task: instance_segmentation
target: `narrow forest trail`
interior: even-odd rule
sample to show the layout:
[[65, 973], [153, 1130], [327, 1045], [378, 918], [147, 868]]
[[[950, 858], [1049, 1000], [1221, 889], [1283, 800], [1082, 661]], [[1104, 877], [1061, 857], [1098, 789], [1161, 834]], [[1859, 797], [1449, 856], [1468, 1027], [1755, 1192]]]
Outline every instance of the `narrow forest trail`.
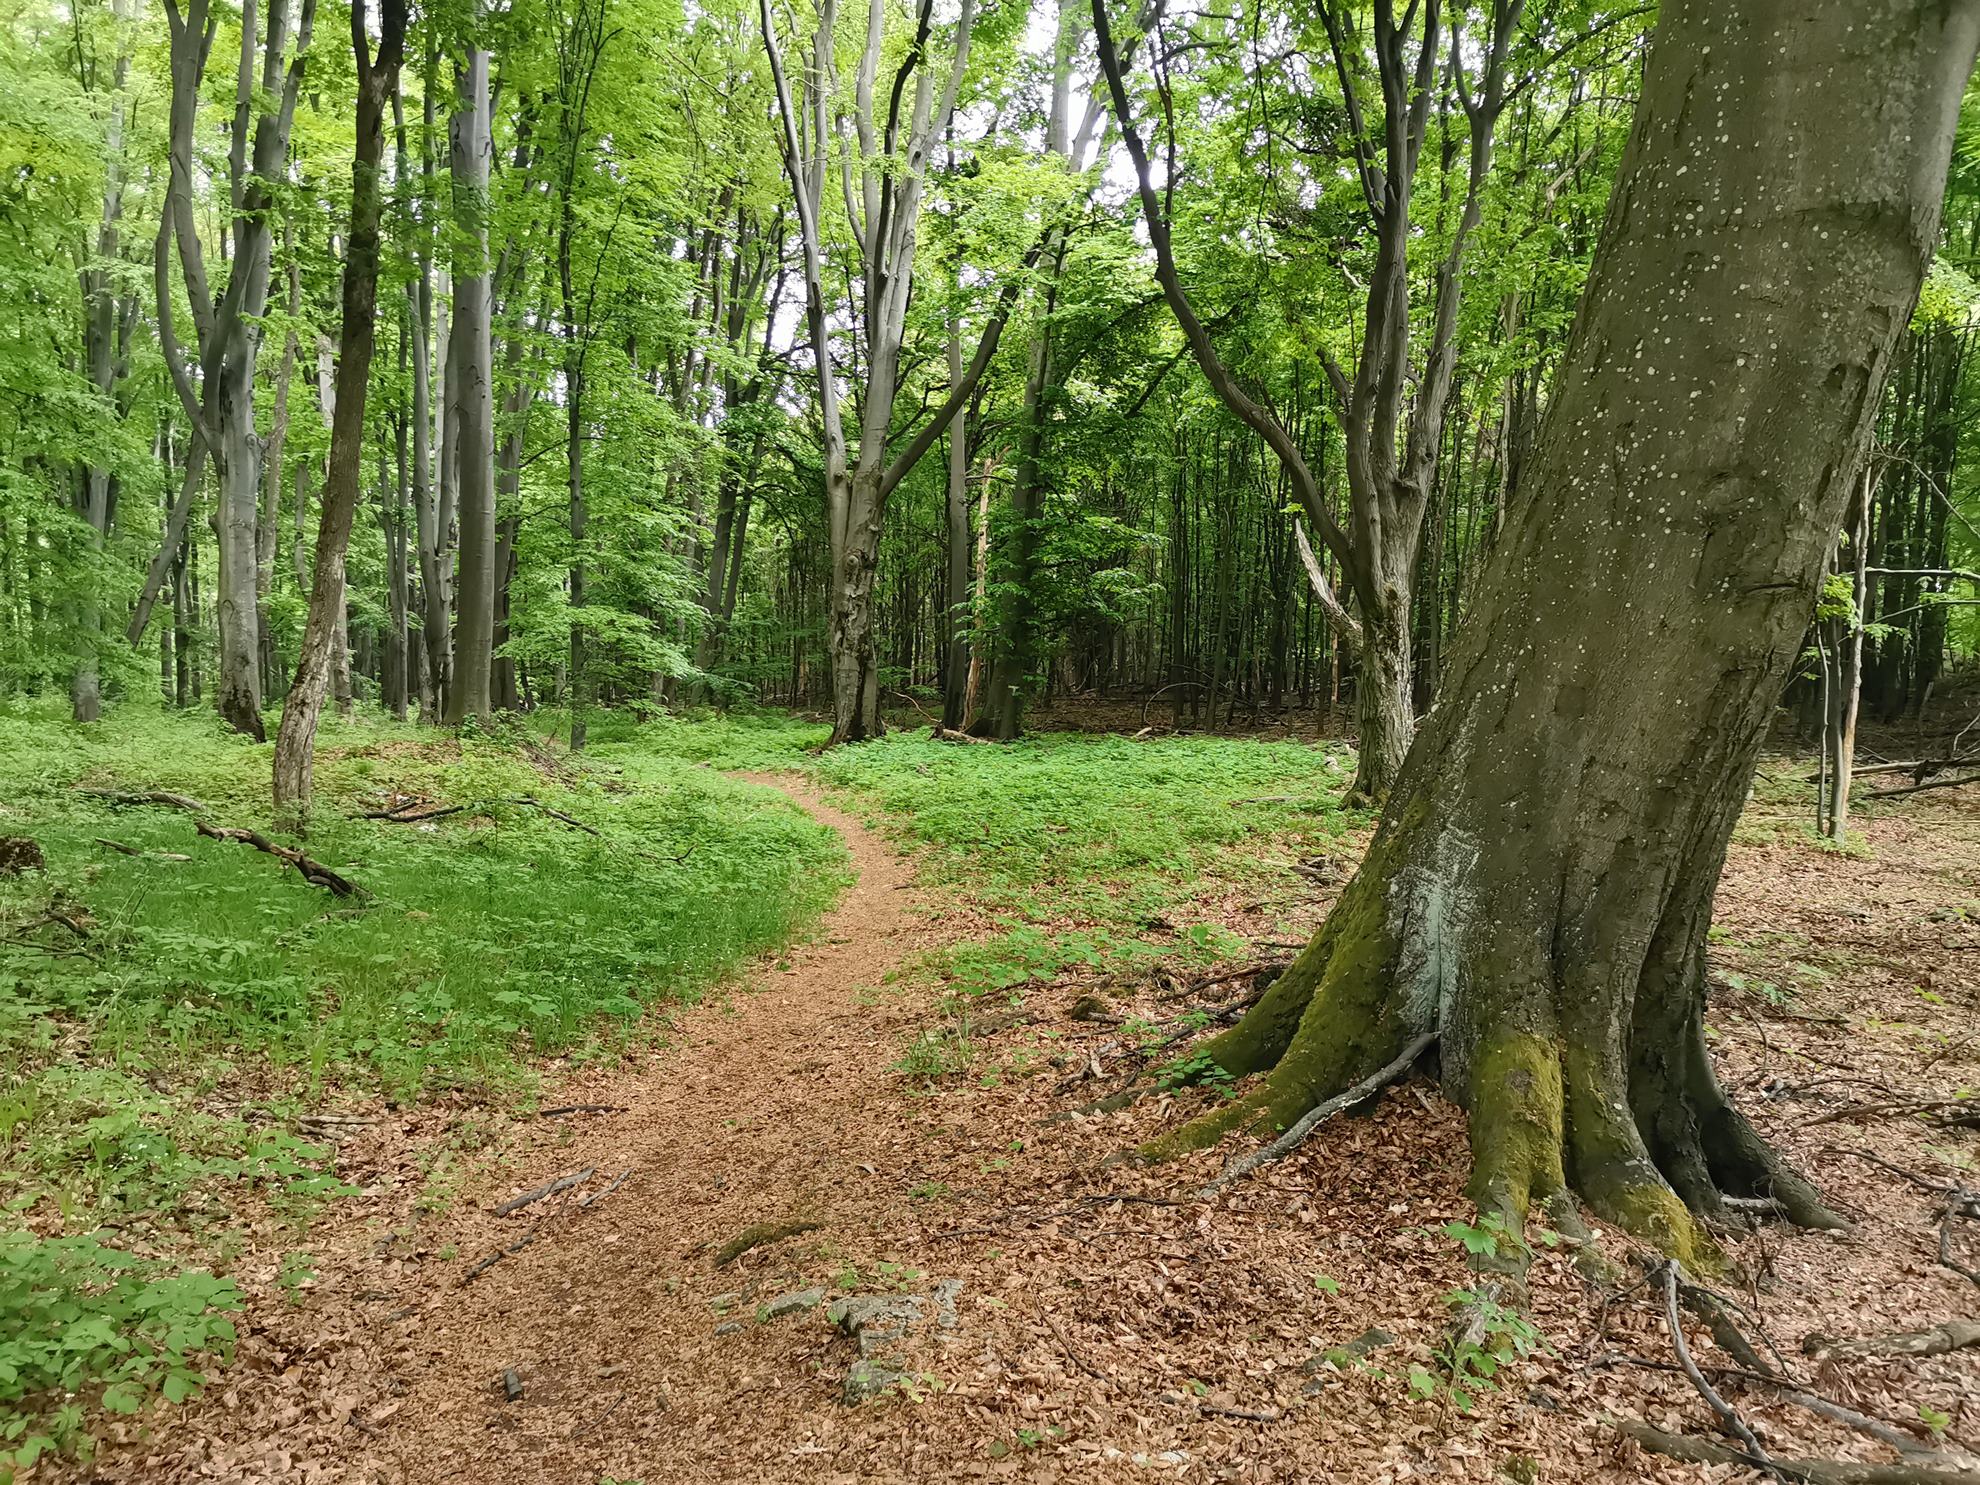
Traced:
[[[584, 1185], [500, 1219], [486, 1215], [505, 1190], [460, 1209], [456, 1240], [462, 1261], [499, 1250], [543, 1222], [542, 1238], [403, 1320], [406, 1336], [388, 1387], [401, 1405], [375, 1441], [405, 1482], [464, 1480], [566, 1481], [731, 1479], [729, 1429], [755, 1427], [751, 1395], [776, 1382], [741, 1334], [715, 1331], [752, 1318], [745, 1301], [717, 1309], [717, 1297], [741, 1287], [735, 1269], [715, 1266], [714, 1251], [758, 1223], [816, 1223], [804, 1238], [861, 1250], [861, 1237], [906, 1203], [897, 1094], [884, 1074], [923, 1009], [873, 991], [929, 938], [907, 864], [859, 822], [795, 778], [758, 777], [843, 835], [858, 877], [808, 942], [760, 968], [737, 995], [680, 1013], [670, 1042], [641, 1070], [568, 1083], [559, 1098], [618, 1106], [616, 1111], [543, 1121], [536, 1149], [516, 1152], [512, 1185], [523, 1192], [571, 1171], [596, 1168]], [[620, 1189], [580, 1207], [622, 1171], [631, 1171]], [[503, 1371], [514, 1371], [522, 1396], [504, 1397]]]
[[[263, 1306], [245, 1328], [238, 1363], [186, 1413], [104, 1452], [93, 1478], [126, 1480], [577, 1482], [759, 1478], [735, 1457], [739, 1434], [786, 1457], [826, 1449], [799, 1421], [787, 1430], [766, 1424], [760, 1395], [788, 1380], [788, 1331], [750, 1335], [755, 1282], [713, 1260], [720, 1246], [757, 1223], [816, 1223], [802, 1238], [815, 1270], [824, 1251], [869, 1266], [870, 1237], [909, 1206], [913, 1109], [890, 1068], [929, 1008], [882, 982], [934, 936], [908, 862], [797, 776], [749, 776], [781, 791], [844, 837], [857, 878], [804, 944], [760, 962], [734, 994], [670, 1013], [665, 1043], [628, 1065], [577, 1073], [554, 1085], [556, 1103], [606, 1107], [502, 1125], [493, 1162], [482, 1156], [446, 1204], [423, 1214], [413, 1170], [441, 1121], [408, 1120], [413, 1158], [348, 1142], [339, 1161], [358, 1178], [396, 1164], [403, 1178], [371, 1182], [360, 1199], [335, 1205], [310, 1235], [318, 1271], [300, 1307]], [[583, 1169], [589, 1178], [504, 1216], [503, 1201]], [[832, 1339], [817, 1311], [803, 1317], [815, 1352]], [[829, 1422], [840, 1406], [823, 1386], [813, 1410]], [[754, 1249], [749, 1268], [759, 1277], [776, 1244]], [[469, 1280], [479, 1261], [529, 1240]], [[748, 1288], [751, 1296], [723, 1306], [716, 1297]]]
[[[1404, 1380], [1439, 1363], [1452, 1305], [1474, 1274], [1449, 1224], [1471, 1221], [1464, 1117], [1416, 1081], [1210, 1202], [1189, 1196], [1230, 1154], [1216, 1149], [1150, 1169], [1114, 1157], [1217, 1096], [1213, 1090], [1153, 1096], [1117, 1113], [1067, 1119], [1068, 1110], [1147, 1074], [1147, 1030], [1207, 988], [1096, 971], [945, 1011], [912, 963], [925, 950], [991, 929], [960, 895], [917, 885], [913, 864], [801, 779], [759, 777], [843, 835], [858, 878], [805, 944], [761, 961], [732, 996], [672, 1013], [661, 1045], [547, 1083], [551, 1102], [604, 1108], [538, 1119], [493, 1115], [477, 1097], [397, 1111], [343, 1141], [337, 1169], [360, 1193], [326, 1207], [306, 1238], [316, 1272], [289, 1303], [274, 1261], [298, 1236], [257, 1227], [236, 1270], [252, 1298], [236, 1360], [188, 1407], [136, 1420], [75, 1478], [129, 1485], [225, 1480], [247, 1485], [682, 1485], [1021, 1479], [1097, 1485], [1165, 1479], [1280, 1485], [1293, 1480], [1689, 1482], [1722, 1476], [1643, 1454], [1602, 1420], [1614, 1414], [1682, 1421], [1698, 1401], [1682, 1377], [1611, 1365], [1606, 1352], [1663, 1355], [1662, 1314], [1585, 1279], [1564, 1247], [1534, 1251], [1531, 1318], [1547, 1341], [1465, 1414]], [[1974, 1083], [1973, 988], [1959, 957], [1974, 947], [1972, 857], [1938, 852], [1900, 818], [1878, 824], [1879, 853], [1814, 855], [1770, 839], [1736, 847], [1720, 904], [1728, 994], [1716, 1012], [1722, 1073], [1762, 1124], [1862, 1225], [1850, 1235], [1763, 1228], [1737, 1245], [1776, 1336], [1918, 1330], [1969, 1311], [1971, 1286], [1934, 1260], [1943, 1203], [1896, 1188], [1854, 1151], [1902, 1164], [1927, 1158], [1897, 1122], [1835, 1123], [1864, 1083], [1949, 1096]], [[1929, 1405], [1967, 1447], [1980, 1416], [1980, 1351], [1855, 1364], [1848, 1394], [1901, 1419]], [[849, 1406], [863, 1354], [815, 1302], [772, 1314], [773, 1301], [798, 1291], [922, 1302], [920, 1321], [877, 1351], [893, 1382]], [[1845, 1458], [1863, 1444], [1756, 1393], [1743, 1401], [1770, 1441]], [[969, 1049], [923, 1078], [900, 1065], [917, 1034], [962, 1025]], [[761, 1223], [817, 1224], [719, 1263], [720, 1248]], [[585, 1179], [505, 1214], [503, 1204], [580, 1171]], [[1090, 1014], [1096, 987], [1137, 1018]], [[1802, 987], [1786, 998], [1749, 989], [1761, 976]], [[1612, 1257], [1632, 1246], [1597, 1223]]]

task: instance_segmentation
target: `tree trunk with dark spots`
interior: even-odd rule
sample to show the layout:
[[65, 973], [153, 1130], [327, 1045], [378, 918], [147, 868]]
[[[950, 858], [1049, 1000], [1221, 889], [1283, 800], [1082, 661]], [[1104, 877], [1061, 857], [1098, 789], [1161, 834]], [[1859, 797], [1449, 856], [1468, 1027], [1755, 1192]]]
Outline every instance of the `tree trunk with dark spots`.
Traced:
[[1431, 713], [1421, 727], [1369, 855], [1320, 932], [1246, 1019], [1207, 1047], [1218, 1065], [1256, 1080], [1227, 1105], [1158, 1141], [1151, 1154], [1201, 1145], [1234, 1128], [1271, 1131], [1367, 1076], [1425, 1032], [1437, 1033], [1442, 1086], [1470, 1114], [1474, 1199], [1511, 1220], [1576, 1192], [1598, 1212], [1688, 1258], [1705, 1243], [1692, 1214], [1713, 1215], [1726, 1196], [1772, 1197], [1799, 1223], [1834, 1223], [1815, 1190], [1770, 1151], [1717, 1085], [1703, 1036], [1705, 937], [1725, 851], [1869, 439], [1888, 363], [1931, 255], [1955, 121], [1980, 36], [1980, 0], [1918, 5], [1884, 0], [1772, 0], [1736, 7], [1677, 0], [1663, 8], [1639, 109], [1553, 406]]

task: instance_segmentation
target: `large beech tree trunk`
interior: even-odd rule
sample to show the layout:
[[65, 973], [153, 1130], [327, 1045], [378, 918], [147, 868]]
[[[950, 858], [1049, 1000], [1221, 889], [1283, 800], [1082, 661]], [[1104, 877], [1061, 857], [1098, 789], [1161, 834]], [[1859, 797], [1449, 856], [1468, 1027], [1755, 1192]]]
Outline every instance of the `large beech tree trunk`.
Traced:
[[1233, 1075], [1262, 1075], [1236, 1099], [1160, 1141], [1151, 1153], [1203, 1145], [1229, 1129], [1279, 1127], [1379, 1069], [1423, 1033], [1436, 1032], [1443, 1088], [1470, 1113], [1474, 1199], [1513, 1220], [1574, 1190], [1599, 1212], [1688, 1259], [1704, 1245], [1691, 1213], [1712, 1214], [1726, 1195], [1774, 1197], [1794, 1221], [1833, 1223], [1813, 1188], [1774, 1157], [1717, 1085], [1702, 1033], [1705, 933], [1727, 845], [1870, 434], [1889, 360], [1930, 258], [1956, 116], [1980, 37], [1980, 0], [1765, 0], [1738, 7], [1674, 0], [1663, 7], [1634, 126], [1558, 389], [1528, 475], [1368, 856], [1320, 932], [1247, 1018], [1207, 1049]]

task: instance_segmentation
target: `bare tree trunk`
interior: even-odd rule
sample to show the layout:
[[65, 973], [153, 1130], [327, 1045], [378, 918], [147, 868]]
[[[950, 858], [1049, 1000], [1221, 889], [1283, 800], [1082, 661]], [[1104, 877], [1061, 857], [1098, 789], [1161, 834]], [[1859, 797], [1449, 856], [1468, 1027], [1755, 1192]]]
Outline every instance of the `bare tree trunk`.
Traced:
[[[946, 559], [944, 599], [947, 646], [944, 677], [943, 727], [959, 731], [967, 725], [966, 692], [971, 650], [970, 641], [970, 512], [968, 478], [970, 415], [967, 411], [949, 429], [945, 509]], [[961, 378], [963, 371], [960, 321], [953, 313], [949, 319], [947, 350], [952, 384]]]
[[[127, 0], [112, 0], [116, 32], [116, 56], [105, 144], [105, 181], [93, 262], [85, 266], [80, 279], [85, 313], [84, 362], [90, 383], [107, 408], [114, 407], [117, 387], [126, 370], [118, 353], [118, 300], [111, 265], [119, 260], [125, 177], [124, 140], [129, 53]], [[76, 722], [92, 722], [100, 717], [101, 695], [98, 650], [102, 627], [101, 605], [96, 589], [98, 574], [92, 570], [84, 584], [78, 615], [78, 650], [71, 685], [72, 716]], [[92, 552], [102, 552], [112, 524], [114, 488], [110, 470], [92, 464], [82, 472], [78, 513], [89, 529]]]
[[453, 724], [491, 712], [492, 653], [494, 629], [496, 520], [493, 435], [491, 290], [487, 210], [492, 150], [490, 131], [489, 53], [476, 47], [457, 76], [457, 105], [449, 131], [457, 234], [453, 281], [453, 322], [446, 393], [451, 411], [450, 451], [458, 493], [460, 530], [456, 628], [445, 717]]
[[346, 556], [360, 493], [365, 406], [375, 339], [375, 311], [383, 195], [380, 177], [386, 110], [396, 88], [407, 18], [407, 0], [382, 0], [380, 39], [375, 60], [371, 54], [364, 0], [352, 0], [351, 37], [358, 80], [351, 217], [342, 288], [342, 314], [328, 473], [322, 497], [309, 608], [293, 680], [279, 728], [274, 758], [273, 797], [277, 814], [305, 818], [310, 804], [315, 735], [334, 665], [339, 681], [340, 711], [347, 710], [350, 692], [345, 591]]
[[[1284, 1127], [1434, 1035], [1444, 1090], [1469, 1113], [1474, 1200], [1517, 1226], [1536, 1202], [1573, 1221], [1570, 1194], [1687, 1261], [1711, 1251], [1693, 1214], [1716, 1215], [1725, 1197], [1770, 1198], [1795, 1222], [1834, 1224], [1817, 1192], [1770, 1151], [1717, 1085], [1703, 1033], [1705, 938], [1724, 853], [1872, 430], [1891, 354], [1930, 259], [1954, 127], [1980, 38], [1977, 0], [1898, 9], [1864, 0], [1764, 0], [1741, 7], [1675, 0], [1662, 6], [1633, 130], [1545, 428], [1454, 650], [1445, 692], [1415, 742], [1368, 856], [1314, 940], [1238, 1026], [1207, 1044], [1207, 1059], [1248, 1083], [1238, 1097], [1159, 1141], [1155, 1153], [1205, 1144], [1230, 1129]], [[1781, 65], [1779, 36], [1797, 36], [1795, 65]]]

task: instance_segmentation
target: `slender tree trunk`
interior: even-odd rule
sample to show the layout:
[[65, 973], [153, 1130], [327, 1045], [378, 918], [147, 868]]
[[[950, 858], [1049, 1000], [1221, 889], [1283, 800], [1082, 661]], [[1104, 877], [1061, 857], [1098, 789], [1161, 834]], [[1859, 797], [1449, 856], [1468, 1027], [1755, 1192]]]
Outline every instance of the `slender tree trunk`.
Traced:
[[351, 217], [342, 288], [342, 315], [328, 474], [323, 492], [308, 612], [292, 684], [279, 728], [274, 757], [273, 796], [277, 813], [300, 819], [309, 811], [315, 736], [334, 665], [341, 711], [347, 710], [350, 692], [345, 587], [346, 557], [360, 493], [365, 409], [375, 334], [376, 291], [383, 198], [381, 183], [385, 114], [397, 82], [407, 15], [407, 0], [382, 0], [381, 36], [375, 62], [371, 57], [364, 0], [354, 0], [351, 10], [352, 39], [358, 80]]
[[[84, 364], [92, 386], [106, 407], [113, 407], [121, 371], [117, 340], [118, 297], [110, 266], [119, 259], [124, 195], [124, 141], [129, 50], [127, 0], [112, 0], [116, 32], [116, 56], [105, 144], [105, 180], [93, 262], [81, 274], [85, 317]], [[98, 574], [92, 570], [85, 581], [78, 613], [78, 649], [71, 687], [72, 715], [77, 722], [97, 721], [102, 707], [98, 651], [101, 640], [102, 612], [96, 590]], [[109, 469], [92, 465], [83, 470], [78, 512], [89, 529], [92, 552], [102, 552], [112, 524], [114, 485]]]
[[491, 712], [492, 653], [494, 628], [496, 520], [494, 477], [491, 293], [487, 210], [491, 155], [488, 52], [474, 48], [458, 78], [458, 100], [450, 131], [455, 213], [459, 230], [454, 269], [453, 327], [446, 393], [452, 411], [450, 441], [459, 505], [459, 570], [452, 673], [446, 704], [446, 719], [453, 724]]
[[[949, 430], [945, 511], [946, 555], [944, 605], [947, 646], [944, 677], [943, 727], [958, 731], [968, 726], [968, 676], [970, 662], [970, 510], [968, 475], [970, 413], [965, 412]], [[952, 315], [949, 323], [948, 358], [952, 383], [962, 376], [962, 354], [959, 321]]]
[[1239, 1097], [1159, 1141], [1156, 1152], [1200, 1145], [1231, 1129], [1281, 1127], [1435, 1035], [1444, 1089], [1470, 1113], [1474, 1199], [1513, 1222], [1575, 1190], [1600, 1212], [1688, 1260], [1710, 1249], [1692, 1213], [1715, 1215], [1724, 1196], [1771, 1197], [1796, 1222], [1833, 1224], [1814, 1189], [1773, 1155], [1717, 1085], [1703, 1033], [1705, 935], [1726, 847], [1872, 430], [1892, 351], [1930, 259], [1953, 132], [1980, 36], [1980, 2], [1896, 8], [1863, 0], [1767, 0], [1740, 7], [1676, 0], [1662, 7], [1637, 115], [1560, 379], [1529, 473], [1451, 656], [1447, 687], [1414, 745], [1367, 858], [1315, 939], [1239, 1025], [1207, 1045], [1213, 1062], [1250, 1083]]

